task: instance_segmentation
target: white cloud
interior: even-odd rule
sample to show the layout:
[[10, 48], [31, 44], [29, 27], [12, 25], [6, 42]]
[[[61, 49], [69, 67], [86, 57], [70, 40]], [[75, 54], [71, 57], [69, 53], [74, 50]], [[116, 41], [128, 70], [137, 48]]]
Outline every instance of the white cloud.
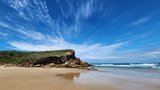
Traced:
[[141, 25], [145, 23], [150, 20], [149, 16], [147, 17], [142, 17], [137, 20], [134, 21], [130, 23], [130, 26]]
[[120, 49], [126, 46], [126, 43], [120, 43], [109, 45], [104, 45], [106, 46], [99, 44], [89, 44], [91, 45], [83, 44], [73, 44], [66, 42], [62, 40], [57, 43], [51, 45], [41, 44], [35, 44], [23, 42], [16, 42], [18, 41], [12, 42], [7, 42], [10, 44], [14, 47], [20, 50], [37, 51], [54, 50], [68, 49], [72, 49], [76, 51], [76, 56], [81, 58], [83, 60], [105, 60], [103, 61], [112, 60], [125, 60], [138, 59], [136, 60], [151, 58], [155, 58], [160, 57], [160, 50], [145, 51], [137, 50], [139, 51], [135, 50], [121, 52], [117, 49]]
[[18, 49], [22, 50], [37, 51], [53, 50], [69, 49], [72, 49], [76, 51], [77, 56], [83, 59], [107, 59], [111, 57], [109, 55], [114, 53], [118, 51], [116, 50], [120, 48], [125, 44], [123, 43], [119, 43], [111, 45], [104, 46], [99, 44], [93, 44], [89, 45], [85, 44], [80, 45], [78, 44], [73, 44], [63, 41], [58, 42], [60, 43], [56, 43], [52, 45], [48, 45], [44, 44], [38, 45], [30, 43], [22, 42], [18, 42], [14, 41], [16, 42], [9, 42], [9, 44], [10, 44]]
[[83, 5], [82, 6], [80, 11], [83, 16], [87, 18], [88, 17], [92, 14], [93, 10], [93, 2], [94, 4], [93, 0], [90, 0]]
[[8, 24], [4, 22], [0, 21], [0, 27], [5, 28], [12, 29], [12, 27]]
[[129, 59], [127, 60], [131, 59], [138, 60], [140, 61], [142, 59], [147, 59], [145, 60], [152, 58], [152, 59], [157, 58], [159, 58], [160, 56], [160, 50], [158, 49], [154, 50], [134, 50], [129, 52], [127, 51], [128, 52], [123, 51], [123, 53], [119, 53], [116, 55], [115, 53], [115, 56], [119, 57], [119, 59]]
[[6, 33], [4, 33], [0, 32], [0, 36], [4, 36], [2, 37], [6, 36], [5, 37], [9, 35]]
[[45, 35], [39, 32], [28, 30], [27, 30], [24, 28], [19, 28], [17, 29], [16, 30], [16, 31], [24, 35], [25, 37], [30, 38], [34, 40], [45, 40]]
[[[11, 0], [13, 1], [8, 0], [6, 1], [4, 0], [10, 7], [16, 11], [16, 13], [11, 12], [8, 16], [9, 19], [11, 24], [7, 23], [8, 21], [4, 22], [0, 21], [0, 27], [11, 29], [15, 32], [16, 32], [22, 35], [23, 36], [18, 39], [13, 41], [8, 41], [9, 44], [17, 49], [21, 50], [38, 51], [50, 50], [69, 49], [74, 49], [76, 52], [77, 56], [83, 59], [95, 59], [99, 60], [101, 59], [105, 60], [116, 59], [126, 59], [146, 57], [160, 56], [158, 51], [154, 51], [150, 52], [148, 51], [144, 52], [140, 52], [136, 50], [132, 51], [124, 52], [123, 53], [118, 50], [126, 46], [126, 43], [118, 43], [110, 45], [94, 44], [88, 44], [85, 42], [82, 44], [75, 44], [68, 42], [64, 39], [67, 37], [72, 40], [76, 40], [74, 36], [79, 39], [77, 33], [81, 32], [81, 28], [82, 24], [85, 24], [85, 20], [91, 16], [95, 11], [97, 12], [94, 6], [96, 4], [95, 0], [87, 0], [83, 3], [81, 5], [77, 6], [77, 9], [74, 9], [74, 6], [69, 2], [71, 1], [67, 0], [67, 2], [70, 8], [69, 12], [64, 12], [65, 9], [61, 6], [62, 5], [59, 0], [61, 8], [61, 9], [63, 16], [69, 15], [73, 15], [74, 21], [73, 19], [73, 24], [69, 25], [62, 20], [58, 20], [53, 18], [49, 15], [47, 6], [45, 1], [39, 0]], [[143, 17], [136, 20], [129, 25], [132, 25], [130, 26], [141, 25], [149, 21], [150, 17]], [[109, 26], [108, 30], [110, 30], [113, 28], [118, 28], [119, 23], [110, 23], [112, 24], [107, 26]], [[94, 37], [95, 34], [91, 35], [93, 36], [92, 40], [95, 40], [103, 37], [104, 36]], [[1, 35], [7, 36], [7, 34], [1, 33], [0, 34]], [[23, 38], [21, 38], [26, 36], [27, 40]], [[102, 28], [101, 33], [105, 32], [103, 30]], [[57, 18], [62, 18], [58, 16], [57, 16]], [[27, 41], [29, 37], [30, 41]], [[90, 41], [88, 42], [92, 42], [94, 41]], [[96, 30], [99, 31], [101, 30]]]
[[146, 55], [151, 56], [160, 56], [160, 50], [155, 50], [145, 53]]
[[77, 35], [79, 31], [80, 33], [81, 29], [81, 25], [85, 19], [92, 15], [93, 11], [94, 13], [93, 3], [94, 5], [94, 0], [89, 0], [85, 2], [79, 6], [77, 7], [79, 7], [76, 12], [75, 10], [73, 14], [74, 14], [75, 22], [74, 20], [75, 23], [70, 27], [68, 28], [71, 28], [72, 31], [70, 32], [74, 32], [76, 33], [72, 35]]
[[[94, 10], [93, 5], [96, 2], [93, 0], [88, 0], [83, 3], [80, 4], [77, 9], [74, 9], [77, 11], [73, 11], [72, 6], [71, 4], [68, 4], [70, 7], [69, 9], [72, 11], [68, 12], [67, 12], [75, 18], [75, 23], [72, 23], [74, 24], [68, 26], [66, 22], [62, 20], [56, 20], [52, 18], [51, 17], [48, 12], [48, 8], [45, 1], [39, 0], [11, 0], [13, 1], [7, 0], [2, 0], [17, 12], [15, 13], [13, 13], [11, 12], [12, 15], [8, 17], [12, 23], [15, 23], [19, 25], [16, 25], [12, 24], [13, 29], [20, 29], [16, 27], [19, 26], [23, 27], [25, 24], [26, 29], [35, 32], [33, 31], [38, 31], [40, 30], [32, 26], [37, 25], [43, 24], [45, 28], [44, 27], [45, 32], [46, 32], [55, 36], [56, 37], [60, 37], [68, 35], [72, 35], [75, 39], [81, 30], [81, 26], [82, 22], [85, 18], [87, 18], [92, 15], [92, 14]], [[61, 8], [62, 13], [64, 16], [67, 15], [63, 10], [64, 10], [62, 6], [61, 7], [61, 3], [59, 0], [59, 4]], [[17, 20], [23, 19], [25, 20], [21, 21], [23, 23], [16, 23], [18, 22], [14, 20], [16, 19]], [[61, 18], [59, 15], [57, 18]], [[14, 31], [18, 31], [20, 30], [16, 30]], [[68, 1], [66, 2], [68, 3]], [[16, 14], [17, 13], [19, 14]]]
[[10, 1], [11, 6], [16, 9], [21, 8], [25, 8], [28, 4], [28, 0], [14, 0]]

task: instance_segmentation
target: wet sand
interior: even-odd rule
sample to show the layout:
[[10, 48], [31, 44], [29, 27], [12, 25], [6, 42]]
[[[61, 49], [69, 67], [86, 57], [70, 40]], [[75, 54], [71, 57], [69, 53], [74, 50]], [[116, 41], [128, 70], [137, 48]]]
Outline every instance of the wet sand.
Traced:
[[74, 77], [75, 77], [79, 78], [77, 77], [81, 74], [79, 73], [83, 73], [87, 72], [87, 71], [75, 69], [54, 68], [27, 68], [9, 67], [6, 68], [0, 67], [0, 90], [113, 90], [115, 89], [109, 86], [103, 85], [93, 86], [95, 85], [83, 85], [79, 83], [75, 83], [74, 81]]
[[25, 68], [11, 67], [3, 68], [5, 67], [0, 67], [0, 90], [137, 90], [160, 90], [160, 83], [158, 79], [151, 78], [151, 79], [146, 78], [142, 78], [125, 76], [116, 75], [109, 73], [105, 72], [93, 71], [82, 70], [76, 69], [54, 68]]

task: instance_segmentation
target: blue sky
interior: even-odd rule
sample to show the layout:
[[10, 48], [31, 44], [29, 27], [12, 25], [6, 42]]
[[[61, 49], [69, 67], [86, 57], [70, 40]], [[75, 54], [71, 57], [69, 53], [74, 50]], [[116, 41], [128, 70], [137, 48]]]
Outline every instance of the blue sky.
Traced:
[[160, 9], [159, 0], [95, 0], [0, 0], [0, 50], [13, 50], [36, 51], [52, 50], [69, 49], [74, 49], [76, 52], [76, 56], [81, 58], [82, 60], [90, 62], [160, 62]]

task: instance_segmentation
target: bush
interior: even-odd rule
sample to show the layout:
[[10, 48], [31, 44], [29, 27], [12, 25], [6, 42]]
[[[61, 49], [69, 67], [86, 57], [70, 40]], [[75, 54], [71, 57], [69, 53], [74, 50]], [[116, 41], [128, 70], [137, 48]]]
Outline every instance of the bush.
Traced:
[[64, 56], [68, 56], [66, 55], [74, 50], [69, 49], [67, 50], [60, 50], [48, 51], [30, 52], [16, 51], [0, 51], [0, 64], [5, 63], [21, 63], [25, 62], [29, 60], [37, 60], [43, 57], [57, 56], [59, 57]]

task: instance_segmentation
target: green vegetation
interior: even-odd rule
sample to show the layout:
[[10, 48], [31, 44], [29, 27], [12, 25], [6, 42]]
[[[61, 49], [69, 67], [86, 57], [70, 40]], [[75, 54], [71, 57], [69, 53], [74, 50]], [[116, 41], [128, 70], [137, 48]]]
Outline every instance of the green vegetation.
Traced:
[[10, 63], [17, 64], [25, 62], [31, 60], [37, 60], [43, 57], [47, 57], [54, 56], [58, 57], [65, 56], [72, 54], [73, 53], [70, 53], [74, 51], [70, 49], [66, 50], [61, 50], [47, 51], [41, 51], [31, 52], [13, 51], [0, 51], [0, 64]]

